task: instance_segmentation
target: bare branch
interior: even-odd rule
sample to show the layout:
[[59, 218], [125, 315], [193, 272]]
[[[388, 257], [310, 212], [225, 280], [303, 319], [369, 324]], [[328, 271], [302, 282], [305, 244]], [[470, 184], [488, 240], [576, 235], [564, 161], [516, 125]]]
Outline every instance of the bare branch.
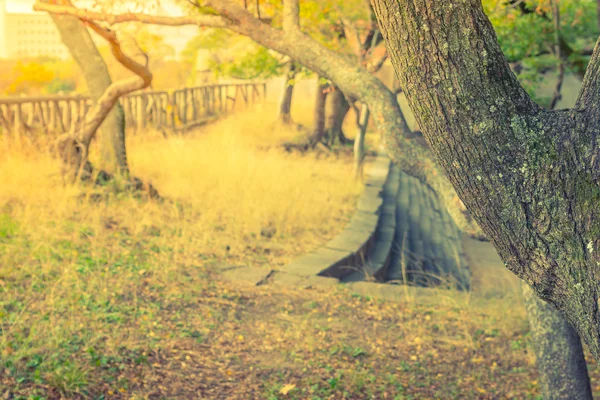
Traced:
[[87, 20], [86, 24], [103, 38], [109, 42], [113, 54], [118, 61], [137, 76], [116, 82], [110, 85], [94, 106], [86, 118], [84, 125], [80, 134], [82, 141], [86, 146], [90, 143], [97, 130], [114, 105], [122, 95], [144, 88], [150, 85], [152, 81], [152, 75], [146, 66], [140, 64], [123, 53], [115, 32], [100, 26], [95, 22]]
[[340, 20], [342, 24], [342, 28], [344, 32], [345, 37], [350, 40], [354, 44], [353, 49], [354, 53], [358, 58], [361, 63], [364, 55], [362, 49], [362, 44], [360, 40], [360, 35], [356, 26], [352, 22], [345, 18], [341, 18]]
[[388, 58], [388, 54], [387, 49], [382, 56], [376, 61], [372, 63], [371, 64], [368, 69], [370, 73], [375, 73], [379, 71], [383, 66], [387, 60]]
[[597, 0], [597, 15], [598, 25], [600, 28], [600, 0]]
[[362, 48], [365, 53], [370, 49], [374, 47], [380, 43], [383, 42], [383, 38], [380, 34], [378, 24], [371, 2], [367, 0], [366, 5], [368, 12], [369, 28], [366, 35], [364, 42], [362, 44]]
[[600, 82], [598, 78], [600, 75], [600, 36], [594, 49], [587, 68], [575, 108], [586, 108], [592, 112], [598, 111], [597, 101], [600, 100]]
[[137, 51], [137, 53], [133, 56], [137, 57], [139, 56], [143, 57], [144, 61], [144, 66], [147, 67], [149, 66], [149, 56], [140, 46], [138, 42], [134, 36], [130, 35], [129, 34], [128, 38], [135, 47]]
[[365, 5], [367, 9], [368, 13], [368, 20], [373, 24], [377, 24], [377, 21], [375, 13], [372, 5], [370, 0], [365, 0]]
[[99, 21], [106, 22], [110, 25], [127, 22], [139, 22], [151, 24], [173, 26], [194, 25], [210, 27], [228, 27], [231, 23], [226, 19], [220, 16], [208, 15], [190, 16], [176, 17], [152, 15], [140, 13], [107, 14], [84, 9], [75, 8], [77, 7], [42, 3], [36, 2], [32, 9], [36, 11], [44, 11], [59, 15], [69, 15], [77, 17], [84, 21]]
[[[107, 28], [100, 26], [97, 22], [84, 19], [84, 23], [109, 43], [114, 56], [124, 67], [133, 72], [136, 76], [113, 83], [109, 85], [87, 114], [81, 124], [77, 124], [76, 128], [71, 133], [59, 139], [59, 148], [63, 158], [68, 163], [75, 161], [80, 175], [88, 164], [87, 159], [89, 146], [97, 131], [117, 102], [119, 98], [125, 94], [147, 87], [151, 84], [152, 76], [147, 66], [138, 63], [123, 52], [115, 32]], [[54, 8], [58, 7], [59, 14], [77, 15], [80, 10], [70, 4], [65, 4], [60, 6], [37, 2], [36, 6], [43, 9], [47, 6]], [[72, 156], [78, 152], [79, 156], [73, 160]]]
[[555, 55], [557, 59], [558, 63], [558, 79], [550, 106], [550, 109], [553, 110], [562, 96], [561, 91], [565, 73], [565, 69], [564, 62], [561, 52], [561, 48], [560, 21], [560, 11], [556, 0], [552, 0], [552, 7], [554, 27], [555, 45]]
[[284, 31], [294, 31], [300, 29], [299, 20], [299, 0], [283, 0], [283, 25]]

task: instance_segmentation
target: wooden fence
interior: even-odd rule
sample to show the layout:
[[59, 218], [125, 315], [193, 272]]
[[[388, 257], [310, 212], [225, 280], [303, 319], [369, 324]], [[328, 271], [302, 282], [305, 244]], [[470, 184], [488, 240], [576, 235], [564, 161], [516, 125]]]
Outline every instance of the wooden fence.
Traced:
[[[148, 128], [179, 130], [185, 130], [262, 100], [266, 99], [266, 83], [228, 83], [207, 85], [170, 91], [145, 91], [135, 92], [121, 98], [120, 102], [124, 109], [127, 127], [138, 131]], [[89, 97], [69, 95], [54, 95], [56, 96], [24, 97], [8, 97], [0, 98], [0, 127], [3, 135], [12, 135], [16, 137], [34, 132], [57, 134], [71, 132], [79, 121], [83, 119], [94, 103]]]

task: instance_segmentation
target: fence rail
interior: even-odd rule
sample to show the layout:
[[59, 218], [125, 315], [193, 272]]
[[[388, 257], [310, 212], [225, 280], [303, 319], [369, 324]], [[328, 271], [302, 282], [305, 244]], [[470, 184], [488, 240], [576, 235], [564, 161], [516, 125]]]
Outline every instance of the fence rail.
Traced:
[[[183, 130], [195, 126], [266, 98], [266, 83], [230, 83], [214, 84], [169, 91], [139, 91], [122, 97], [120, 101], [125, 113], [126, 126], [137, 131], [150, 127], [161, 129]], [[89, 97], [74, 95], [57, 95], [53, 96], [23, 97], [0, 97], [0, 127], [2, 133], [19, 137], [23, 134], [39, 131], [52, 134], [71, 132], [86, 115], [94, 103]]]

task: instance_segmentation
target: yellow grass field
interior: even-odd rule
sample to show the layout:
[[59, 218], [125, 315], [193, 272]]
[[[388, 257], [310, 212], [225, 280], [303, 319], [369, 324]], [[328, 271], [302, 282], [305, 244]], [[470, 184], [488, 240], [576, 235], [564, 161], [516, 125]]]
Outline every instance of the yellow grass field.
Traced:
[[[257, 108], [184, 136], [163, 137], [158, 131], [131, 135], [127, 141], [132, 174], [153, 183], [167, 202], [150, 201], [122, 193], [96, 198], [92, 194], [113, 192], [108, 188], [63, 185], [57, 163], [47, 152], [26, 144], [18, 148], [1, 147], [0, 166], [0, 399], [421, 399], [537, 399], [539, 391], [524, 312], [513, 277], [506, 270], [496, 275], [474, 270], [475, 288], [471, 293], [440, 291], [423, 304], [410, 296], [396, 304], [354, 294], [342, 285], [327, 289], [240, 288], [222, 280], [215, 272], [215, 264], [279, 266], [325, 242], [340, 232], [353, 211], [362, 186], [352, 181], [352, 156], [346, 152], [301, 154], [285, 153], [278, 144], [298, 138], [295, 129], [272, 128], [273, 114], [269, 108]], [[590, 366], [593, 379], [599, 375], [594, 362]]]

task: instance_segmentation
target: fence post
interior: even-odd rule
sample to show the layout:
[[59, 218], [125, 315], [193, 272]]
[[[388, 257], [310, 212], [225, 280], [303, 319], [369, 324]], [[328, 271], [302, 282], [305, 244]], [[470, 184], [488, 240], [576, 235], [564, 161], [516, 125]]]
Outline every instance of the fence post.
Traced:
[[[122, 106], [128, 128], [140, 131], [154, 124], [157, 128], [170, 126], [171, 128], [199, 121], [208, 116], [219, 114], [228, 114], [237, 110], [239, 96], [243, 96], [243, 106], [258, 103], [261, 95], [264, 103], [267, 97], [267, 82], [241, 83], [218, 83], [195, 86], [172, 91], [142, 91], [126, 95], [118, 100]], [[19, 140], [28, 129], [37, 128], [47, 131], [71, 132], [86, 116], [93, 103], [89, 98], [78, 95], [60, 95], [54, 96], [45, 96], [17, 99], [3, 98], [1, 105], [3, 113], [0, 123], [5, 131], [10, 126], [9, 134]]]
[[20, 146], [22, 143], [21, 138], [22, 130], [21, 111], [21, 107], [20, 103], [15, 105], [14, 126], [15, 138], [19, 144]]
[[56, 125], [57, 127], [56, 120], [55, 106], [54, 102], [50, 101], [47, 103], [49, 118], [49, 130], [54, 131], [56, 130]]
[[265, 82], [263, 82], [263, 103], [266, 103], [267, 95], [267, 83]]

